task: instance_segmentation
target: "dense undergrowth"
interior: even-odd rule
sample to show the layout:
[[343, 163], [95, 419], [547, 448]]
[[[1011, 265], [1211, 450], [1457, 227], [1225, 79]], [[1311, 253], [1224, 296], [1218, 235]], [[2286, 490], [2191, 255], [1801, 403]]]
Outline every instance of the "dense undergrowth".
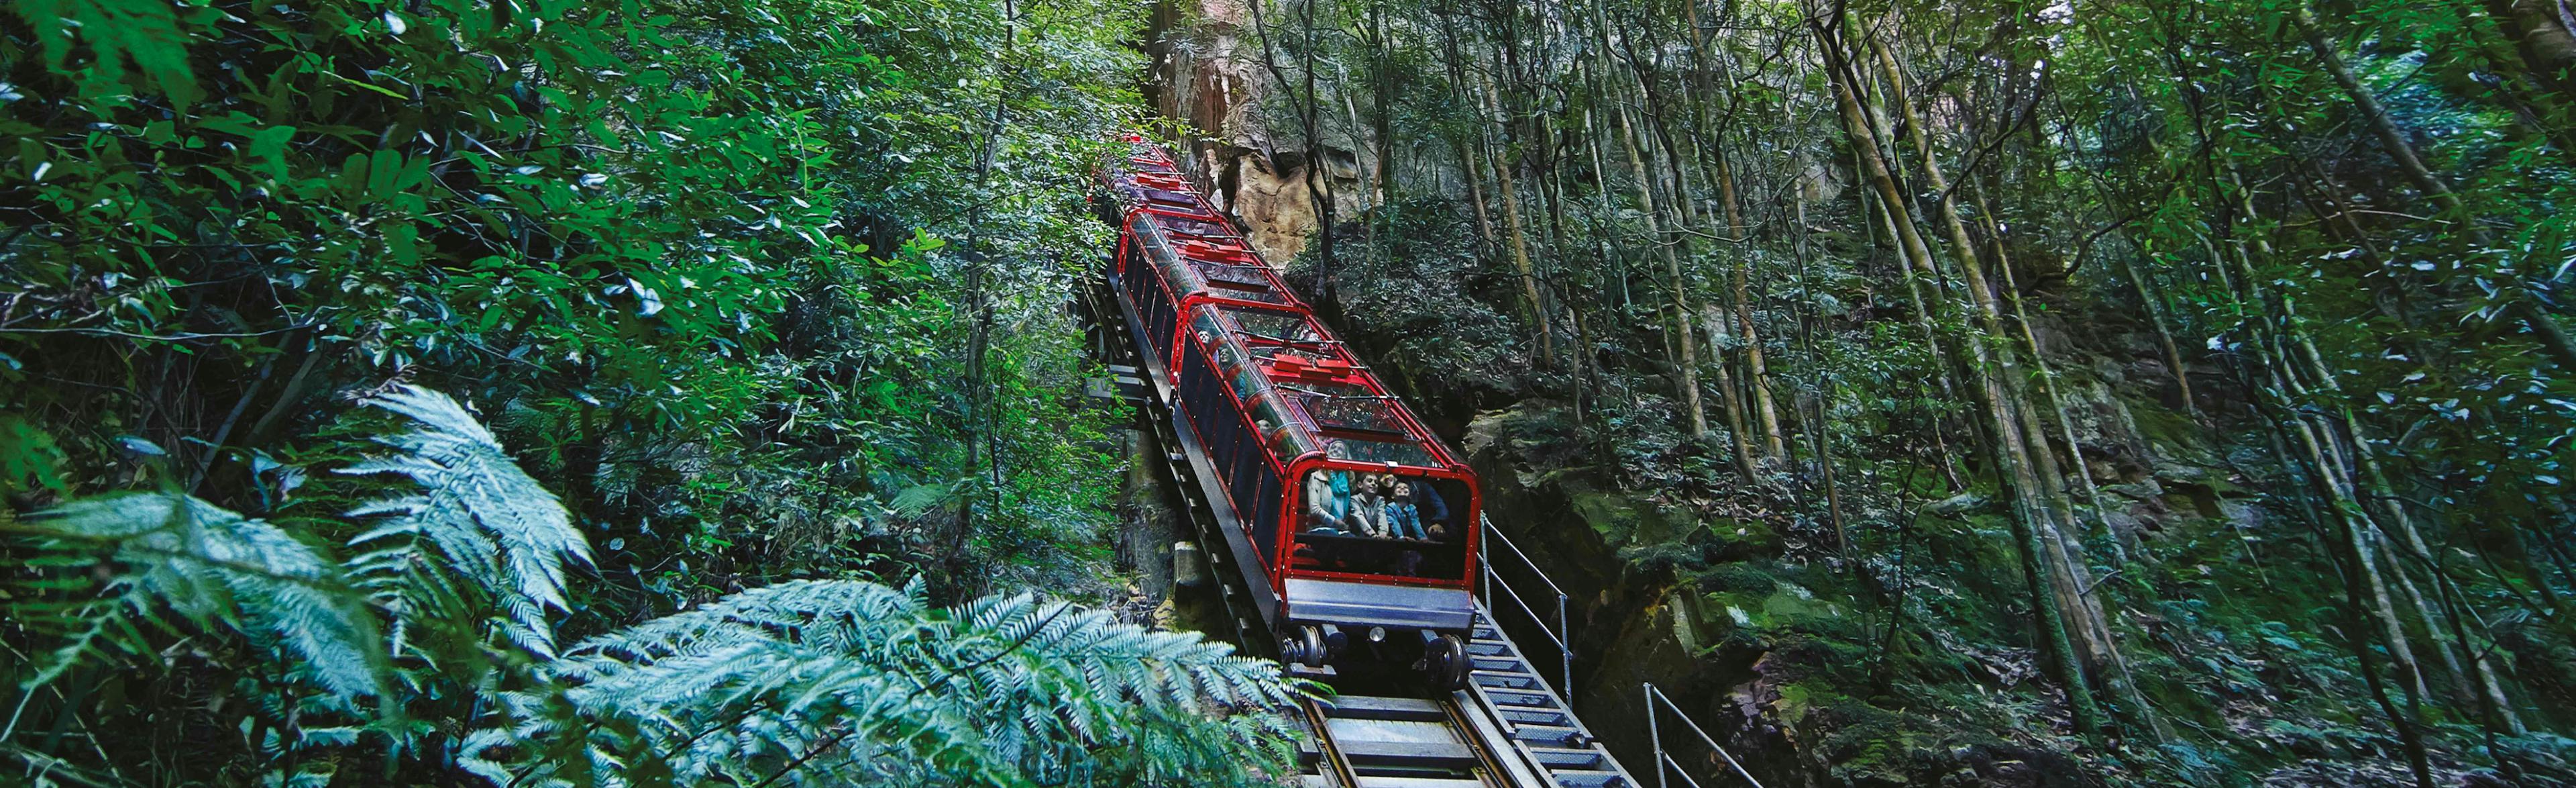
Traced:
[[[1072, 281], [1109, 238], [1084, 209], [1101, 143], [1135, 118], [1130, 36], [1142, 10], [1118, 3], [570, 0], [269, 3], [69, 0], [11, 4], [0, 26], [0, 492], [3, 496], [7, 780], [110, 785], [455, 782], [462, 761], [499, 783], [887, 782], [1187, 783], [1264, 764], [1259, 735], [1237, 742], [1198, 726], [1189, 675], [1113, 679], [1098, 672], [1105, 621], [1007, 596], [1027, 587], [1099, 602], [1117, 463], [1103, 411], [1085, 404], [1079, 335], [1063, 308]], [[469, 404], [531, 480], [525, 509], [476, 541], [436, 543], [450, 572], [384, 566], [385, 513], [464, 510], [437, 494], [385, 508], [375, 460], [384, 426], [349, 404], [405, 385], [446, 392]], [[879, 686], [848, 649], [888, 636], [921, 638], [912, 653], [859, 655], [913, 684]], [[776, 661], [715, 668], [700, 644], [717, 633]], [[235, 566], [201, 553], [232, 548], [194, 536], [228, 529], [267, 540]], [[247, 594], [241, 571], [320, 593]], [[825, 634], [777, 618], [846, 616], [852, 604], [869, 608]], [[1156, 638], [1173, 671], [1214, 658]], [[35, 516], [64, 504], [122, 521]], [[522, 555], [531, 536], [554, 540], [552, 558]], [[422, 573], [389, 588], [364, 579], [385, 571]], [[991, 678], [1004, 694], [955, 692]], [[1021, 648], [1040, 631], [1058, 650]]]

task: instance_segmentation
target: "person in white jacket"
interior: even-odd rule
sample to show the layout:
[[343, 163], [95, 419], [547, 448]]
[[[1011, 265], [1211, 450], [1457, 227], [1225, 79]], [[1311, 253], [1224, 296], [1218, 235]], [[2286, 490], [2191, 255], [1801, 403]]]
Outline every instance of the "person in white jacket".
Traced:
[[[1307, 530], [1338, 534], [1345, 533], [1366, 533], [1373, 527], [1354, 502], [1354, 483], [1349, 470], [1325, 469], [1312, 472], [1307, 477], [1303, 496]], [[1328, 458], [1343, 459], [1346, 451], [1342, 441], [1327, 442], [1326, 451]]]

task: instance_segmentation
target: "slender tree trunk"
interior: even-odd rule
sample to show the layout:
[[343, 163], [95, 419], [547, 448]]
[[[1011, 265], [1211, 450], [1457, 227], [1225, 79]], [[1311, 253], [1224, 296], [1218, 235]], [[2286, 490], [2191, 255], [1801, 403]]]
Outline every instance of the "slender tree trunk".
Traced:
[[2084, 457], [2063, 392], [2032, 326], [2004, 246], [2001, 224], [1992, 219], [1992, 210], [1986, 206], [1982, 189], [1971, 184], [1971, 190], [1979, 205], [1983, 227], [1990, 236], [1997, 270], [2003, 277], [2003, 292], [2010, 306], [2018, 331], [2038, 377], [2036, 389], [2055, 418], [2087, 507], [2112, 548], [2118, 563], [2127, 564], [2135, 553], [2143, 556], [2143, 551], [2111, 525], [2088, 462]]
[[[2067, 619], [2086, 611], [2082, 590], [2059, 563], [2066, 554], [2052, 530], [2038, 480], [2027, 462], [2020, 421], [1990, 363], [1982, 340], [1971, 338], [1966, 343], [1978, 356], [1966, 364], [1979, 383], [1971, 387], [1992, 431], [1988, 453], [1997, 476], [2013, 494], [2015, 512], [2011, 520], [2043, 645], [2053, 660], [2056, 675], [2065, 690], [2079, 731], [2090, 737], [2103, 730], [2085, 665], [2087, 652], [2077, 650], [2078, 639], [2090, 634], [2091, 627]], [[1822, 50], [1848, 135], [1908, 264], [1930, 279], [1939, 276], [1931, 250], [1911, 224], [1903, 189], [1879, 153], [1877, 133], [1855, 87], [1859, 72], [1852, 68], [1832, 30], [1841, 25], [1810, 14], [1807, 23]], [[1937, 296], [1925, 299], [1932, 306], [1942, 303]]]
[[[1521, 286], [1523, 299], [1536, 334], [1539, 364], [1543, 367], [1554, 367], [1552, 333], [1528, 249], [1514, 174], [1517, 156], [1511, 152], [1506, 138], [1505, 150], [1491, 154], [1497, 190], [1500, 194], [1504, 214], [1509, 255]], [[1500, 113], [1499, 101], [1491, 84], [1480, 84], [1482, 101], [1489, 111]]]
[[[1738, 335], [1744, 345], [1754, 412], [1763, 434], [1765, 457], [1785, 456], [1785, 435], [1773, 396], [1768, 365], [1760, 334], [1753, 319], [1749, 281], [1750, 257], [1739, 249], [1732, 253], [1732, 286]], [[1721, 145], [1714, 146], [1717, 170], [1715, 174], [1726, 219], [1730, 243], [1741, 245], [1747, 241], [1734, 175]]]
[[[2075, 530], [2061, 527], [2058, 513], [2071, 510], [2061, 480], [2063, 476], [2052, 454], [2011, 345], [2001, 343], [2008, 334], [2003, 330], [2000, 305], [1939, 161], [1939, 152], [1931, 143], [1927, 127], [1906, 94], [1903, 74], [1889, 50], [1873, 38], [1867, 43], [1882, 69], [1890, 107], [1904, 120], [1928, 188], [1939, 197], [1936, 204], [1973, 308], [1979, 335], [1965, 344], [1976, 353], [1971, 366], [1982, 380], [1999, 421], [1997, 454], [2007, 463], [2023, 466], [2022, 475], [2036, 485], [2026, 490], [2033, 509], [2044, 516], [2032, 525], [2040, 531], [2061, 593], [2072, 593], [2065, 603], [2074, 613], [2069, 624], [2071, 637], [2091, 665], [2108, 670], [2102, 677], [2127, 701], [2135, 701], [2117, 667], [2126, 661], [2119, 655]], [[1895, 193], [1881, 195], [1898, 201]]]
[[[1674, 316], [1673, 337], [1677, 386], [1692, 439], [1705, 439], [1709, 433], [1705, 409], [1699, 390], [1698, 365], [1687, 282], [1679, 257], [1673, 249], [1673, 241], [1661, 227], [1655, 198], [1650, 182], [1654, 174], [1645, 166], [1629, 111], [1623, 103], [1616, 114], [1622, 146], [1637, 177], [1636, 189], [1642, 217], [1648, 233], [1664, 262], [1669, 286], [1670, 310]], [[1738, 468], [1749, 468], [1750, 463], [1737, 437]]]
[[2489, 14], [2516, 45], [2527, 67], [2535, 79], [2571, 101], [2576, 101], [2576, 21], [2562, 0], [2483, 0]]

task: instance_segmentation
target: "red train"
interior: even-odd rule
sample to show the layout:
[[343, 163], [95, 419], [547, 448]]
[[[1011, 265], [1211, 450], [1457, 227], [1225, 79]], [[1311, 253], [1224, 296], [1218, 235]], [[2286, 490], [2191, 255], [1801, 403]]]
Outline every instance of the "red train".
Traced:
[[1259, 610], [1281, 644], [1282, 659], [1318, 666], [1341, 657], [1352, 637], [1367, 638], [1372, 653], [1402, 653], [1416, 645], [1436, 684], [1463, 687], [1470, 663], [1464, 643], [1472, 616], [1480, 495], [1475, 474], [1412, 415], [1247, 245], [1236, 227], [1202, 199], [1160, 148], [1130, 136], [1128, 156], [1104, 169], [1103, 178], [1122, 229], [1108, 278], [1149, 369], [1225, 489], [1217, 519]]

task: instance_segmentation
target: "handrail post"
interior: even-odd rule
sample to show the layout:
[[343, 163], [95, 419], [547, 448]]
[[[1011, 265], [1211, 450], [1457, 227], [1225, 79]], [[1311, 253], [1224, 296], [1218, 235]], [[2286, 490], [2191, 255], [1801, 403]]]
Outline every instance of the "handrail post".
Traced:
[[1567, 618], [1567, 595], [1560, 590], [1557, 595], [1557, 613], [1558, 623], [1557, 632], [1560, 645], [1562, 678], [1564, 683], [1559, 686], [1569, 712], [1573, 707], [1575, 692], [1571, 679], [1572, 650], [1570, 629]]
[[[1491, 560], [1489, 541], [1480, 540], [1478, 544], [1478, 552], [1480, 575], [1479, 579], [1483, 586], [1482, 597], [1490, 607], [1492, 598], [1492, 590], [1495, 574]], [[1499, 630], [1500, 622], [1496, 620], [1493, 624]]]
[[1657, 788], [1668, 788], [1666, 767], [1665, 763], [1666, 757], [1661, 744], [1655, 702], [1655, 693], [1651, 682], [1645, 682], [1640, 686], [1644, 696], [1651, 740], [1654, 752], [1653, 761], [1656, 767]]

